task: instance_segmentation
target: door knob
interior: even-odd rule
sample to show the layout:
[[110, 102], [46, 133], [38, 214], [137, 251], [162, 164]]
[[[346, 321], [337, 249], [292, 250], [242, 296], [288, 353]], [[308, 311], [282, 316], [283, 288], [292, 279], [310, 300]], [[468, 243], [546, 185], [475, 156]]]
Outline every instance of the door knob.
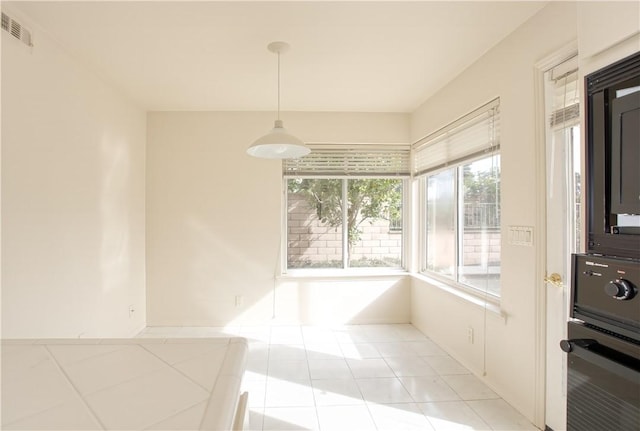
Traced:
[[562, 277], [559, 273], [553, 273], [549, 276], [545, 276], [544, 281], [546, 283], [548, 283], [557, 287], [561, 287], [563, 286]]

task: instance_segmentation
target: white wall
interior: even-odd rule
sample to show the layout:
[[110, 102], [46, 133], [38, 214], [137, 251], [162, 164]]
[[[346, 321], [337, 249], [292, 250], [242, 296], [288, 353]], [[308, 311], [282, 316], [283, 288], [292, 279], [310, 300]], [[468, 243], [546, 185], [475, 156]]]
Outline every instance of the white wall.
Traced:
[[[135, 107], [64, 52], [41, 31], [3, 5], [3, 9], [33, 31], [35, 46], [30, 49], [2, 30], [2, 337], [30, 337], [131, 336], [145, 325], [144, 224], [145, 112]], [[136, 312], [129, 318], [129, 305], [134, 305]]]
[[[148, 115], [147, 169], [147, 304], [149, 325], [219, 325], [247, 323], [368, 322], [408, 322], [410, 318], [410, 283], [406, 276], [351, 280], [349, 284], [334, 280], [285, 278], [275, 281], [280, 244], [282, 178], [280, 161], [251, 158], [245, 151], [252, 142], [272, 128], [274, 117], [272, 113], [222, 112], [153, 112]], [[339, 142], [408, 143], [409, 116], [404, 114], [283, 113], [284, 124], [291, 132], [308, 142]], [[235, 306], [236, 296], [243, 296], [242, 306]]]
[[[412, 117], [412, 139], [416, 140], [496, 97], [500, 96], [501, 138], [501, 157], [502, 231], [506, 233], [508, 226], [531, 226], [537, 234], [545, 227], [538, 224], [537, 198], [541, 171], [536, 162], [536, 127], [534, 67], [537, 62], [577, 38], [576, 3], [551, 3], [421, 106]], [[538, 296], [537, 263], [540, 251], [536, 246], [510, 245], [505, 234], [502, 239], [501, 309], [506, 318], [456, 296], [425, 281], [414, 279], [412, 291], [412, 322], [480, 377], [486, 371], [485, 381], [505, 399], [532, 421], [537, 418], [540, 398], [536, 398], [537, 346], [537, 332], [542, 324], [536, 305]], [[468, 327], [473, 328], [475, 336], [474, 344], [468, 342]]]
[[[579, 49], [581, 61], [581, 69], [585, 68], [585, 62], [595, 62], [594, 67], [599, 68], [607, 65], [625, 56], [630, 55], [640, 50], [640, 3], [636, 1], [601, 1], [599, 2], [579, 2], [577, 6]], [[583, 72], [588, 73], [594, 70], [583, 70]], [[603, 60], [598, 62], [599, 56]]]

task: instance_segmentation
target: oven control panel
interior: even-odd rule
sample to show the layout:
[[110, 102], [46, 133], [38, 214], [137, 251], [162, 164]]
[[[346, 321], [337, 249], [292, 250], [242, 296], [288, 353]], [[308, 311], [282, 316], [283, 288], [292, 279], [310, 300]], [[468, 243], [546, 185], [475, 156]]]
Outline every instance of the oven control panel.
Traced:
[[574, 254], [573, 258], [572, 291], [573, 317], [592, 323], [593, 319], [602, 320], [614, 326], [619, 325], [640, 332], [640, 262], [633, 260], [582, 254]]

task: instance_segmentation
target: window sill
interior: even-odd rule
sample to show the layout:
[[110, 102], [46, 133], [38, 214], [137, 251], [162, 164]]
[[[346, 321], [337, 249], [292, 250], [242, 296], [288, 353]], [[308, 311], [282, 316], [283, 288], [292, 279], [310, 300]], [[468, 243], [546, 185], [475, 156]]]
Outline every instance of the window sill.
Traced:
[[477, 293], [466, 287], [460, 285], [452, 281], [445, 281], [420, 273], [412, 273], [411, 276], [416, 279], [427, 283], [435, 287], [453, 295], [460, 299], [478, 306], [501, 317], [506, 320], [506, 314], [501, 308], [499, 298], [495, 298], [480, 292]]
[[354, 268], [350, 269], [301, 269], [291, 270], [278, 276], [277, 279], [334, 279], [357, 278], [373, 278], [407, 276], [411, 274], [404, 269], [400, 268], [396, 269], [392, 268]]

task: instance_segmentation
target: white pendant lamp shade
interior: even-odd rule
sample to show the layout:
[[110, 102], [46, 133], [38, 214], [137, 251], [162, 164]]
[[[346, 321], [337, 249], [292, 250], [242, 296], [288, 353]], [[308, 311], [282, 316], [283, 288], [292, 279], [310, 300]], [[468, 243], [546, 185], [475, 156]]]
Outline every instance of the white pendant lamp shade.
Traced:
[[310, 153], [310, 149], [303, 141], [292, 135], [284, 128], [281, 120], [276, 120], [274, 128], [268, 133], [257, 140], [247, 149], [247, 153], [252, 156], [256, 157], [272, 159], [279, 159], [298, 158]]
[[265, 135], [255, 141], [247, 150], [248, 154], [255, 157], [271, 159], [283, 159], [298, 158], [310, 153], [310, 149], [303, 141], [288, 133], [280, 119], [280, 54], [288, 49], [289, 45], [284, 42], [273, 42], [268, 45], [268, 50], [278, 55], [278, 115], [273, 129]]

